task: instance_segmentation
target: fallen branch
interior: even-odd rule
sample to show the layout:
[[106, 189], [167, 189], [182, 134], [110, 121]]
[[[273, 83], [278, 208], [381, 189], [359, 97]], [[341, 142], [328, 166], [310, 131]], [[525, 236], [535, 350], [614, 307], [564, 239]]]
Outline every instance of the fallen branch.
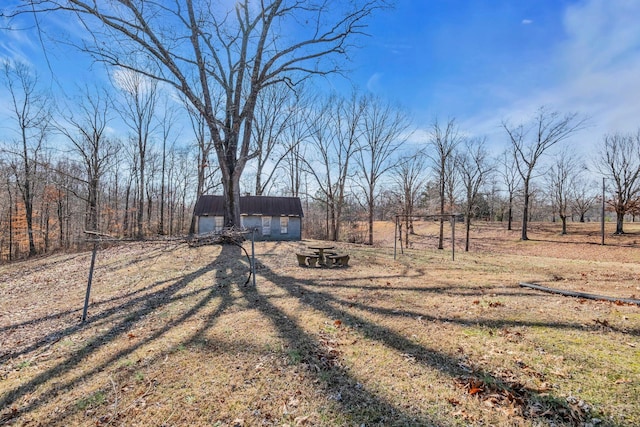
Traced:
[[570, 291], [546, 287], [539, 285], [522, 282], [518, 284], [522, 287], [526, 287], [546, 292], [559, 294], [567, 296], [602, 301], [608, 301], [616, 303], [635, 304], [640, 306], [640, 300], [636, 299], [612, 297], [586, 293]]
[[231, 244], [240, 245], [246, 240], [246, 236], [250, 232], [244, 229], [230, 228], [226, 228], [222, 230], [191, 236], [186, 240], [190, 247], [196, 247], [205, 245], [222, 244]]

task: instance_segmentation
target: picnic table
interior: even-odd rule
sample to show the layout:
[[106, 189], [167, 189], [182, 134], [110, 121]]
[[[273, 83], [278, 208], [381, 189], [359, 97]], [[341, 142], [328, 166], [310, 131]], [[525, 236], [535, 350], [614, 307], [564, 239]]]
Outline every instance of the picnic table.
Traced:
[[326, 264], [326, 260], [324, 255], [324, 251], [332, 250], [336, 247], [332, 245], [322, 244], [318, 244], [316, 245], [308, 246], [308, 248], [315, 251], [318, 255], [319, 259], [318, 261], [321, 266], [325, 266]]
[[344, 267], [348, 266], [349, 258], [350, 258], [348, 254], [339, 254], [335, 252], [327, 252], [335, 249], [335, 245], [325, 244], [314, 244], [306, 247], [314, 252], [310, 253], [296, 253], [296, 255], [298, 262], [301, 267], [335, 267], [337, 266]]

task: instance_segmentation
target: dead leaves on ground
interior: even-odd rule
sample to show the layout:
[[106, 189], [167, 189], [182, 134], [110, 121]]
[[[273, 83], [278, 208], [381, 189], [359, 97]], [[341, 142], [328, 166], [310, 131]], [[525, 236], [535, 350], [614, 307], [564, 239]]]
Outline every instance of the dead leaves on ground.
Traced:
[[[555, 397], [547, 392], [552, 388], [544, 382], [538, 389], [533, 389], [520, 382], [513, 373], [507, 371], [495, 376], [479, 373], [472, 375], [455, 378], [455, 385], [471, 398], [481, 401], [486, 407], [499, 411], [508, 416], [519, 416], [530, 419], [543, 419], [547, 422], [561, 422], [576, 425], [582, 423], [588, 418], [591, 407], [583, 401], [571, 396], [563, 400]], [[515, 364], [524, 370], [531, 371], [532, 369], [523, 362], [518, 360]], [[453, 414], [468, 419], [469, 415], [461, 408]], [[447, 402], [456, 407], [461, 405], [461, 400], [450, 398]]]
[[504, 307], [504, 303], [500, 301], [487, 301], [475, 300], [471, 302], [475, 305], [479, 305], [486, 306], [491, 308]]

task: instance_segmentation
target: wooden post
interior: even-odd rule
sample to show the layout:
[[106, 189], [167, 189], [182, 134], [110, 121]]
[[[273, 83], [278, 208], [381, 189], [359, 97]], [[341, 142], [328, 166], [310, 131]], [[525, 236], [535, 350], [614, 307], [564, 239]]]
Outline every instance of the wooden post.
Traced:
[[98, 247], [98, 240], [96, 239], [94, 243], [91, 260], [86, 293], [83, 312], [81, 323], [83, 325], [86, 321], [89, 301], [91, 288], [94, 269], [96, 256]]
[[605, 245], [605, 177], [603, 177], [602, 180], [602, 196], [601, 217], [601, 245]]
[[253, 228], [252, 231], [252, 237], [251, 248], [252, 254], [251, 263], [251, 267], [253, 279], [253, 286], [255, 289], [256, 285], [256, 281], [255, 262], [255, 250], [254, 246], [255, 236], [255, 228]]
[[398, 221], [398, 215], [395, 216], [394, 236], [394, 260], [396, 260], [397, 246], [397, 239]]
[[451, 215], [452, 233], [452, 261], [455, 261], [455, 221], [456, 223], [455, 215]]

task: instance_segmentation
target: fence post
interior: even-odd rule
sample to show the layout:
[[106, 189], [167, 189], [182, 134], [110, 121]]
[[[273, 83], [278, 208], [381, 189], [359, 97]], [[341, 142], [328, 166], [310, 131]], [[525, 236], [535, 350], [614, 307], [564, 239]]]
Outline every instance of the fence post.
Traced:
[[398, 215], [396, 215], [395, 218], [394, 238], [394, 260], [396, 260], [397, 246], [397, 239], [398, 221]]
[[87, 287], [81, 324], [85, 324], [87, 315], [91, 287], [94, 269], [96, 256], [98, 247], [98, 240], [95, 240], [94, 243], [91, 260], [89, 273]]
[[455, 215], [452, 215], [451, 217], [452, 231], [452, 261], [455, 261], [455, 224], [456, 220]]
[[251, 267], [253, 279], [253, 286], [255, 289], [256, 285], [256, 281], [255, 260], [255, 250], [254, 246], [255, 236], [255, 228], [253, 228], [252, 231], [252, 237], [251, 248], [252, 254], [251, 263]]

